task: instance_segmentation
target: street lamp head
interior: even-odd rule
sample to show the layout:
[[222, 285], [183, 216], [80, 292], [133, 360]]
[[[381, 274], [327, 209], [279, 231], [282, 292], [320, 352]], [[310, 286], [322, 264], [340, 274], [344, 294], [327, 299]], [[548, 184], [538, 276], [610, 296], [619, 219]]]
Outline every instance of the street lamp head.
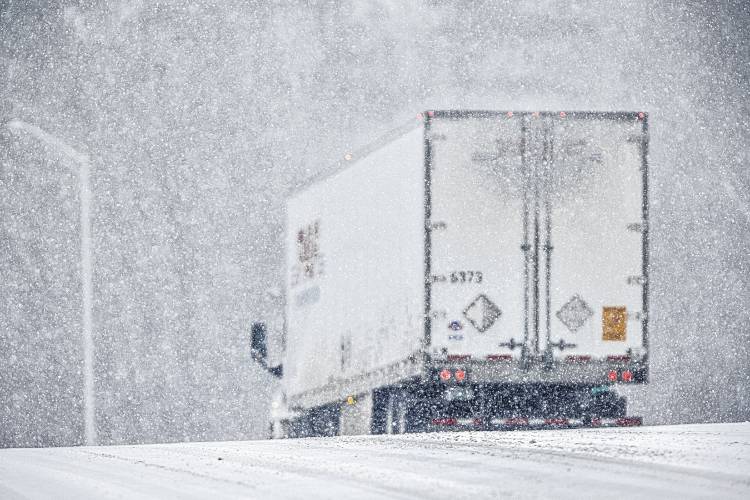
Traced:
[[66, 156], [82, 165], [90, 165], [90, 160], [87, 154], [81, 153], [71, 146], [66, 143], [61, 139], [48, 133], [36, 126], [16, 119], [5, 123], [6, 128], [13, 131], [23, 131], [30, 134], [42, 142], [54, 148]]

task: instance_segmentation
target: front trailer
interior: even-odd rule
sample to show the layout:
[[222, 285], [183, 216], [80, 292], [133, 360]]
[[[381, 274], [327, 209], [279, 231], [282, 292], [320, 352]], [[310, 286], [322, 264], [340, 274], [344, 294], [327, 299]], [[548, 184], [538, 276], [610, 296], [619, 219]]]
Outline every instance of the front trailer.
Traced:
[[625, 400], [611, 389], [616, 385], [648, 382], [648, 116], [641, 112], [533, 112], [430, 111], [422, 114], [419, 124], [400, 130], [363, 154], [347, 155], [348, 167], [318, 181], [290, 199], [287, 209], [287, 305], [283, 416], [275, 419], [276, 436], [414, 432], [449, 429], [496, 429], [640, 424], [640, 418], [627, 416]]

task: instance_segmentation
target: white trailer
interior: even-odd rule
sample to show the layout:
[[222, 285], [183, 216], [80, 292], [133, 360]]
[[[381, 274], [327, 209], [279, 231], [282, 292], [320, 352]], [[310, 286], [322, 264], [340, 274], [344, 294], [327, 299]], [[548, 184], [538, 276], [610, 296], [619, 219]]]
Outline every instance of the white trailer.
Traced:
[[647, 114], [640, 112], [528, 112], [428, 111], [412, 126], [360, 155], [348, 158], [350, 165], [313, 183], [290, 198], [287, 207], [286, 342], [283, 383], [287, 404], [297, 412], [290, 435], [410, 431], [460, 427], [499, 428], [532, 425], [636, 425], [641, 419], [626, 416], [624, 400], [608, 389], [615, 383], [642, 383], [648, 380], [648, 289]]

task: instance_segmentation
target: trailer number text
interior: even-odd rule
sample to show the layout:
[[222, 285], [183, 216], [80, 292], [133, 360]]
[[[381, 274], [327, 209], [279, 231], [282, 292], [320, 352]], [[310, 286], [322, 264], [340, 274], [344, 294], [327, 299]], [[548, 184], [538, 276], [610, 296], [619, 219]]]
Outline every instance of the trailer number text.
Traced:
[[483, 273], [480, 271], [454, 271], [450, 273], [450, 283], [482, 283], [483, 279]]

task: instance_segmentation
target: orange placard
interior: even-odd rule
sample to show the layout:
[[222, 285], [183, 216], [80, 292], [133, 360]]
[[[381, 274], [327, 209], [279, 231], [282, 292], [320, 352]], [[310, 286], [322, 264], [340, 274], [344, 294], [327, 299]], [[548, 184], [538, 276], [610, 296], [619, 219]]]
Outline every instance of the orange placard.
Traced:
[[602, 316], [602, 340], [607, 341], [626, 341], [626, 336], [627, 316], [626, 307], [603, 307]]

